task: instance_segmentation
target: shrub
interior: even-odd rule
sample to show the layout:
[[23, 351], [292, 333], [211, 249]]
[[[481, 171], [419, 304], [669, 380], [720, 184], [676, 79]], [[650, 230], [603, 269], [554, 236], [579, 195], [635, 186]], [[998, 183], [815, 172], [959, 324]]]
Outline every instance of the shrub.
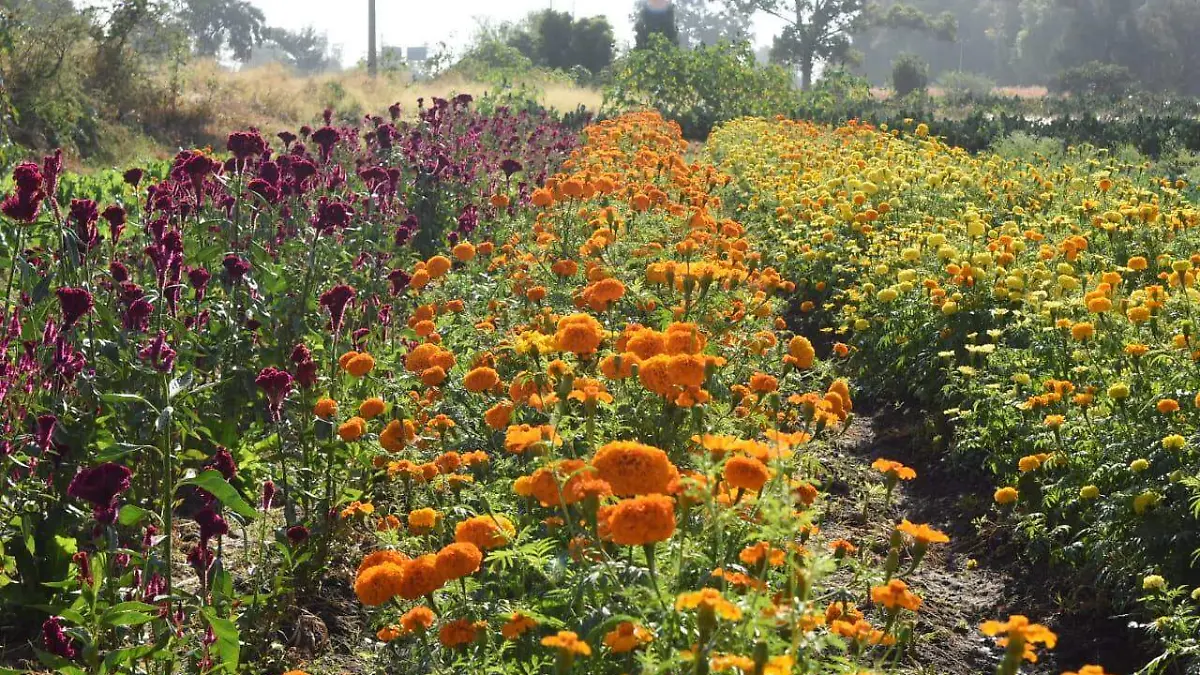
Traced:
[[1049, 84], [1050, 92], [1076, 97], [1115, 100], [1126, 96], [1135, 89], [1134, 76], [1128, 68], [1120, 65], [1094, 61], [1083, 65], [1063, 70], [1054, 77]]
[[963, 71], [948, 71], [940, 75], [937, 80], [937, 84], [943, 91], [948, 100], [959, 102], [970, 102], [984, 99], [990, 95], [995, 87], [995, 82], [985, 75]]
[[768, 116], [790, 112], [795, 108], [796, 94], [790, 74], [778, 66], [763, 66], [758, 64], [748, 44], [720, 43], [691, 50], [680, 49], [659, 35], [651, 35], [647, 49], [633, 50], [614, 66], [612, 83], [605, 91], [605, 110], [610, 112], [637, 107], [649, 107], [661, 111], [665, 117], [679, 123], [688, 139], [703, 139], [716, 124], [743, 116]]
[[928, 65], [916, 55], [906, 54], [897, 58], [893, 65], [892, 81], [897, 96], [904, 97], [913, 92], [925, 92], [928, 82]]

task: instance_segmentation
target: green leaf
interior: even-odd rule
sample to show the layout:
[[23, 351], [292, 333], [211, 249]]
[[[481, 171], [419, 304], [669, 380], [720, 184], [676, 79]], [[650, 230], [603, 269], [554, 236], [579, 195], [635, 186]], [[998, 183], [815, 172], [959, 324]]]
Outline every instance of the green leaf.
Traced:
[[214, 646], [215, 651], [220, 663], [225, 666], [228, 672], [233, 673], [237, 671], [240, 654], [240, 640], [235, 621], [219, 617], [212, 606], [203, 608], [203, 614], [211, 627], [217, 640]]
[[140, 612], [123, 612], [111, 613], [110, 609], [102, 618], [102, 624], [112, 626], [132, 626], [141, 625], [154, 619], [154, 616]]
[[118, 516], [118, 521], [121, 525], [128, 526], [133, 526], [140, 522], [145, 518], [150, 515], [150, 511], [131, 504], [125, 504], [120, 508]]
[[180, 485], [193, 485], [201, 488], [212, 494], [224, 505], [242, 517], [253, 520], [258, 514], [224, 478], [217, 470], [208, 470], [194, 478], [183, 481]]
[[142, 403], [154, 409], [157, 409], [146, 399], [139, 395], [127, 393], [114, 392], [100, 393], [100, 399], [105, 402], [111, 403], [126, 402], [135, 402]]

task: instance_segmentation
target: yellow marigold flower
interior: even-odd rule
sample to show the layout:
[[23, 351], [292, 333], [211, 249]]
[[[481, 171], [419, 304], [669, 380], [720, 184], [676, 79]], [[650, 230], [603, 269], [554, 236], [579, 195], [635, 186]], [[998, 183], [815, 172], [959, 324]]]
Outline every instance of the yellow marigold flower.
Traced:
[[1146, 491], [1134, 497], [1133, 506], [1134, 511], [1139, 515], [1144, 514], [1146, 510], [1157, 505], [1161, 499], [1160, 495], [1153, 491]]
[[1161, 442], [1164, 449], [1171, 450], [1179, 450], [1186, 446], [1186, 440], [1182, 435], [1174, 434], [1163, 438]]
[[1143, 590], [1150, 591], [1160, 590], [1165, 587], [1166, 583], [1164, 576], [1155, 574], [1145, 576], [1142, 583]]
[[1079, 496], [1084, 499], [1094, 499], [1098, 497], [1100, 493], [1098, 487], [1094, 485], [1088, 485], [1081, 488], [1079, 492]]
[[1116, 383], [1108, 388], [1107, 393], [1109, 397], [1118, 400], [1122, 400], [1126, 398], [1130, 395], [1130, 389], [1128, 385], [1124, 383]]
[[1065, 417], [1062, 415], [1047, 415], [1044, 420], [1044, 425], [1048, 428], [1055, 430], [1059, 429], [1065, 423]]
[[806, 369], [811, 368], [815, 360], [815, 350], [811, 342], [805, 336], [795, 336], [788, 342], [788, 353], [784, 358], [785, 363], [790, 364], [800, 369]]
[[1151, 463], [1145, 458], [1137, 458], [1130, 463], [1130, 468], [1133, 472], [1138, 473], [1142, 472], [1148, 469]]

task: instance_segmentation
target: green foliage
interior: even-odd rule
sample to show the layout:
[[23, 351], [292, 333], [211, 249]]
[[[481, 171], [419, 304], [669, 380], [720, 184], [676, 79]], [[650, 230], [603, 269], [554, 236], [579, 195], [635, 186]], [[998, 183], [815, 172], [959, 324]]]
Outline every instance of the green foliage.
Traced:
[[925, 93], [928, 82], [928, 65], [915, 55], [906, 54], [899, 57], [893, 65], [892, 80], [894, 89], [897, 95], [903, 97], [915, 92]]
[[326, 35], [317, 32], [311, 25], [299, 31], [290, 31], [282, 28], [272, 27], [264, 29], [262, 47], [271, 50], [278, 50], [281, 61], [302, 74], [316, 74], [339, 67], [337, 56], [332, 54]]
[[954, 103], [967, 103], [986, 100], [991, 94], [996, 85], [994, 81], [985, 75], [961, 71], [949, 71], [940, 75], [937, 79], [937, 86], [942, 89], [948, 100]]
[[747, 38], [751, 27], [751, 16], [747, 13], [716, 0], [675, 0], [671, 3], [675, 14], [680, 46], [691, 47], [715, 44], [722, 41], [737, 42]]
[[661, 111], [664, 116], [679, 123], [687, 139], [703, 139], [715, 125], [728, 120], [751, 115], [767, 116], [789, 113], [794, 107], [796, 94], [789, 74], [780, 67], [759, 65], [747, 44], [720, 43], [691, 50], [679, 49], [661, 36], [653, 36], [647, 48], [631, 51], [613, 67], [613, 81], [605, 91], [605, 110], [614, 111], [635, 107], [649, 107]]
[[495, 82], [526, 75], [536, 68], [573, 73], [575, 81], [592, 81], [613, 62], [615, 40], [611, 24], [603, 16], [575, 19], [568, 13], [548, 9], [533, 13], [521, 24], [504, 23], [497, 26], [484, 26], [477, 32], [465, 56], [453, 68], [482, 81]]
[[1135, 83], [1133, 73], [1127, 68], [1121, 65], [1094, 61], [1083, 65], [1063, 70], [1051, 80], [1049, 87], [1052, 92], [1084, 98], [1098, 98], [1106, 100], [1115, 100], [1126, 96], [1134, 89]]

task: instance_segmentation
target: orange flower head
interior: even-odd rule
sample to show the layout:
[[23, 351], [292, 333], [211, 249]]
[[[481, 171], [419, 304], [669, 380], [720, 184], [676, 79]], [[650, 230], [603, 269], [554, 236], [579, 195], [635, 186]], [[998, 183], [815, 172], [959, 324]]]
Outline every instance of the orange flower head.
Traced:
[[400, 620], [400, 624], [405, 633], [421, 633], [430, 629], [437, 618], [430, 608], [423, 606], [418, 606], [403, 614]]
[[476, 516], [461, 522], [456, 526], [455, 535], [456, 542], [473, 544], [482, 551], [502, 547], [508, 544], [516, 534], [515, 528], [510, 520], [504, 516], [497, 514]]
[[437, 556], [429, 553], [409, 561], [404, 568], [404, 575], [396, 594], [405, 599], [413, 600], [432, 593], [443, 586], [446, 580], [443, 576], [437, 562]]
[[906, 583], [899, 579], [892, 579], [885, 585], [872, 587], [871, 592], [872, 602], [882, 606], [893, 612], [897, 611], [901, 608], [907, 609], [914, 612], [918, 610], [922, 602], [921, 598], [909, 591]]
[[599, 478], [607, 482], [615, 495], [622, 496], [657, 494], [666, 494], [672, 482], [678, 480], [679, 472], [662, 449], [632, 441], [615, 441], [602, 445], [590, 462], [598, 470]]
[[638, 624], [627, 621], [620, 623], [612, 630], [605, 634], [604, 643], [614, 654], [627, 653], [653, 641], [654, 637], [650, 631]]
[[376, 606], [381, 605], [390, 600], [401, 592], [408, 578], [408, 562], [402, 566], [392, 562], [383, 562], [367, 568], [357, 575], [354, 586], [355, 592], [360, 601], [367, 606]]
[[731, 487], [756, 492], [760, 491], [770, 477], [770, 472], [764, 463], [756, 458], [738, 455], [730, 458], [726, 461], [723, 471], [723, 476], [725, 480]]
[[448, 581], [473, 574], [480, 569], [483, 555], [479, 548], [468, 542], [462, 543], [452, 543], [441, 549], [436, 555], [436, 563], [439, 573]]
[[364, 419], [369, 420], [383, 413], [386, 409], [386, 405], [383, 399], [378, 397], [374, 397], [364, 400], [359, 407], [359, 416]]
[[479, 367], [471, 370], [464, 378], [464, 387], [469, 391], [475, 393], [483, 392], [491, 389], [498, 385], [500, 381], [498, 373], [493, 369], [489, 367]]
[[610, 538], [615, 543], [629, 546], [651, 544], [667, 540], [673, 535], [676, 525], [674, 509], [674, 500], [664, 495], [647, 495], [624, 500], [615, 505], [609, 513], [606, 522]]
[[949, 537], [945, 534], [925, 524], [914, 524], [904, 519], [897, 529], [901, 532], [910, 536], [920, 545], [927, 545], [933, 543], [945, 543], [949, 542]]
[[325, 397], [319, 400], [314, 407], [313, 412], [316, 417], [327, 420], [331, 420], [336, 417], [338, 409], [338, 403], [331, 398]]

